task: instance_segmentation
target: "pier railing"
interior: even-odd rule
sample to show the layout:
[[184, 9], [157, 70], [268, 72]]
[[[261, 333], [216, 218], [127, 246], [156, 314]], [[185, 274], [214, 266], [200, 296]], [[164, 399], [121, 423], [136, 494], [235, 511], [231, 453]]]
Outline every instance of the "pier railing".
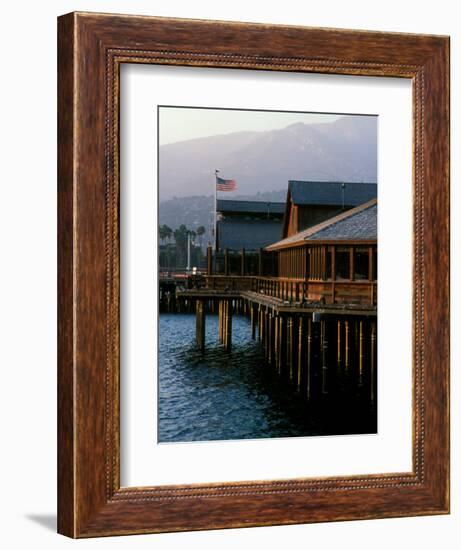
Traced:
[[230, 276], [213, 275], [204, 277], [206, 289], [218, 291], [250, 291], [276, 298], [283, 301], [294, 302], [302, 302], [311, 301], [329, 304], [364, 304], [374, 306], [377, 302], [377, 282], [364, 280], [350, 281], [343, 281], [339, 280], [327, 281], [273, 277], [241, 276]]

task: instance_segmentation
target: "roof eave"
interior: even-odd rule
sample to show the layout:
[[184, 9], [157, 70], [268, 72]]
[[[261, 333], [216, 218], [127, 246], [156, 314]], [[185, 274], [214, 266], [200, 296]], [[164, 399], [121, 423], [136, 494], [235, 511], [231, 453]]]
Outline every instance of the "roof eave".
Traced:
[[265, 251], [275, 251], [292, 248], [298, 248], [303, 246], [316, 245], [372, 245], [377, 244], [377, 238], [371, 239], [307, 239], [299, 241], [288, 243], [282, 244], [278, 246], [268, 245], [270, 246], [265, 247]]

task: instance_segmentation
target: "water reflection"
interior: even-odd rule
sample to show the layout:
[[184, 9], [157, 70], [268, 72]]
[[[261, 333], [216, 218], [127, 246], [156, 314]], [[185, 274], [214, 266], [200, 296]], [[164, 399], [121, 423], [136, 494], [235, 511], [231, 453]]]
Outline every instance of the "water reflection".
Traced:
[[216, 315], [207, 315], [206, 338], [206, 350], [203, 354], [195, 347], [195, 314], [160, 314], [159, 384], [159, 442], [173, 442], [324, 435], [376, 432], [376, 410], [360, 389], [349, 388], [347, 392], [333, 392], [319, 397], [311, 404], [287, 381], [282, 381], [273, 368], [266, 363], [259, 343], [251, 340], [248, 318], [234, 315], [233, 326], [232, 353], [228, 354], [218, 342], [218, 321]]

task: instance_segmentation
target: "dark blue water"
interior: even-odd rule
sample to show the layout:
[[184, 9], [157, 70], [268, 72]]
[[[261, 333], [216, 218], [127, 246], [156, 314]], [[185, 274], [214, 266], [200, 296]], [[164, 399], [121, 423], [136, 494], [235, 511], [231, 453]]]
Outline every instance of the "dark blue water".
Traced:
[[[251, 339], [249, 322], [246, 317], [233, 316], [232, 353], [226, 352], [218, 342], [218, 324], [216, 315], [206, 315], [206, 352], [197, 350], [195, 343], [195, 314], [160, 314], [159, 387], [159, 442], [195, 441], [321, 435], [340, 433], [369, 433], [376, 430], [363, 419], [368, 417], [362, 410], [353, 415], [351, 406], [343, 407], [337, 401], [334, 406], [327, 400], [313, 407], [293, 386], [281, 380], [272, 367], [266, 364], [259, 343]], [[352, 413], [348, 416], [343, 414], [345, 408]]]

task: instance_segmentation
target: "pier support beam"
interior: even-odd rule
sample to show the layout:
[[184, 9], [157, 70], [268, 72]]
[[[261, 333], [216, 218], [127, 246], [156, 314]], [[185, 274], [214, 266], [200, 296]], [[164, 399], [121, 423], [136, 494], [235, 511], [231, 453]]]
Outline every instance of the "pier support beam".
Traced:
[[312, 346], [312, 319], [308, 317], [307, 328], [307, 360], [306, 383], [306, 395], [308, 400], [312, 399], [311, 398], [311, 368]]
[[205, 331], [206, 325], [205, 304], [204, 300], [196, 300], [196, 341], [198, 346], [201, 351], [204, 351], [205, 347]]
[[339, 319], [337, 322], [337, 359], [338, 367], [340, 367], [341, 361], [341, 322]]
[[375, 361], [376, 339], [376, 323], [372, 321], [371, 326], [371, 342], [370, 365], [370, 399], [373, 404], [375, 400]]
[[364, 341], [363, 326], [363, 322], [361, 319], [359, 322], [359, 386], [363, 386], [363, 369], [364, 349]]
[[223, 318], [224, 302], [220, 300], [218, 303], [218, 339], [220, 343], [223, 343]]
[[327, 384], [328, 370], [327, 359], [328, 341], [328, 337], [326, 329], [326, 324], [323, 319], [321, 322], [321, 341], [320, 345], [321, 349], [322, 375], [322, 393], [324, 394], [328, 392]]
[[232, 303], [228, 300], [224, 301], [225, 306], [224, 311], [224, 344], [226, 351], [230, 352], [232, 347]]
[[250, 312], [251, 332], [251, 338], [254, 340], [256, 337], [256, 316], [257, 318], [256, 309], [255, 307], [252, 303], [250, 306]]
[[289, 345], [288, 353], [289, 371], [290, 381], [296, 384], [297, 380], [297, 363], [298, 351], [297, 347], [298, 333], [297, 319], [294, 315], [288, 318], [288, 347]]
[[287, 323], [286, 319], [282, 314], [278, 318], [278, 355], [279, 364], [278, 367], [278, 371], [280, 375], [283, 375], [285, 368], [286, 360], [287, 338]]
[[267, 354], [268, 363], [271, 365], [273, 361], [273, 336], [274, 338], [273, 321], [274, 317], [272, 312], [270, 311], [269, 310], [268, 317], [268, 340], [267, 344], [268, 356]]
[[306, 319], [300, 315], [298, 323], [298, 347], [297, 354], [298, 352], [297, 369], [297, 387], [298, 391], [301, 391], [302, 384], [303, 374], [305, 367], [305, 353], [306, 349], [305, 336], [305, 325]]
[[275, 362], [274, 360], [276, 370], [280, 375], [280, 360], [279, 337], [279, 316], [274, 312], [274, 356]]
[[350, 338], [349, 336], [350, 334], [349, 321], [346, 320], [345, 323], [345, 369], [348, 370], [349, 364], [349, 342]]

